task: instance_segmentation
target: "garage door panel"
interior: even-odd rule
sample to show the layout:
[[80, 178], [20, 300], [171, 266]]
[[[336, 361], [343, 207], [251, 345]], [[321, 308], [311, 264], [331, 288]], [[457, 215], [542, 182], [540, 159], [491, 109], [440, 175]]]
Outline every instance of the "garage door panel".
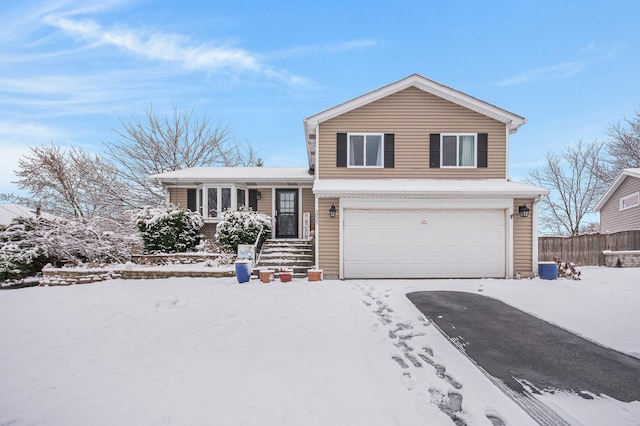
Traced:
[[506, 216], [504, 210], [414, 210], [402, 211], [392, 210], [382, 211], [345, 209], [343, 221], [343, 270], [345, 278], [425, 278], [448, 277], [505, 277], [506, 234], [505, 225]]

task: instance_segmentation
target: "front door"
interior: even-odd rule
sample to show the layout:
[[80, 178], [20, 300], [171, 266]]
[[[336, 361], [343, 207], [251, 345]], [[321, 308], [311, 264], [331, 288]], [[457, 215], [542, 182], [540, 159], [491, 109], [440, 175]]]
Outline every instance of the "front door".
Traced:
[[276, 238], [298, 238], [298, 189], [276, 189]]

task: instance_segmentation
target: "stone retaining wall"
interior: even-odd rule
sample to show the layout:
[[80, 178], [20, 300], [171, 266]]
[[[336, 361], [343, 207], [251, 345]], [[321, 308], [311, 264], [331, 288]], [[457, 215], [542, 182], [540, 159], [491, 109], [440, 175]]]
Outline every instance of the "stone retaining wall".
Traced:
[[617, 251], [605, 250], [604, 249], [603, 253], [605, 257], [605, 265], [608, 267], [640, 267], [640, 250]]
[[202, 262], [208, 260], [214, 260], [222, 256], [218, 253], [205, 253], [200, 252], [196, 253], [181, 253], [150, 255], [132, 255], [131, 262], [141, 265], [154, 265], [177, 264], [189, 264]]
[[61, 268], [45, 268], [42, 272], [43, 276], [38, 285], [43, 286], [52, 285], [50, 286], [80, 284], [84, 284], [119, 278], [126, 279], [160, 279], [178, 277], [211, 278], [230, 277], [236, 276], [234, 271], [201, 271], [149, 270], [112, 270], [102, 269], [72, 270]]

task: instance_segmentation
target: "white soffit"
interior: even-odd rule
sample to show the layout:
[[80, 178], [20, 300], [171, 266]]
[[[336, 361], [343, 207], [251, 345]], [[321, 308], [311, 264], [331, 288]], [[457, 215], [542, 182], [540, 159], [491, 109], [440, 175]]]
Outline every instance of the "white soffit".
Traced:
[[348, 179], [330, 180], [315, 180], [313, 191], [319, 198], [348, 197], [359, 197], [363, 198], [376, 197], [421, 198], [477, 198], [481, 197], [494, 198], [536, 197], [549, 194], [548, 190], [529, 185], [501, 179], [477, 180], [412, 179], [389, 179], [381, 180], [370, 179], [364, 180]]
[[165, 184], [171, 184], [192, 183], [197, 182], [201, 183], [226, 182], [249, 182], [254, 183], [289, 182], [311, 184], [315, 176], [309, 174], [307, 168], [288, 168], [266, 167], [196, 167], [163, 173], [150, 176], [149, 179], [155, 181]]

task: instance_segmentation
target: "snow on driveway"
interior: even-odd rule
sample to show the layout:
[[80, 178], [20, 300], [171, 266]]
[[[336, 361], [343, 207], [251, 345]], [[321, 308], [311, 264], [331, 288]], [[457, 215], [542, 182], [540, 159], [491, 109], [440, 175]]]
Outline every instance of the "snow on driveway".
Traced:
[[[510, 425], [536, 424], [500, 391], [417, 311], [404, 295], [409, 291], [450, 290], [481, 292], [618, 350], [640, 357], [639, 269], [583, 268], [583, 281], [503, 280], [382, 280], [308, 283], [304, 281], [238, 284], [233, 278], [114, 281], [79, 286], [34, 288], [0, 291], [0, 425], [44, 424], [91, 425], [133, 424], [140, 425], [190, 424], [251, 425], [451, 425], [454, 417], [459, 424], [492, 425], [488, 417], [500, 418]], [[603, 397], [585, 401], [571, 394], [543, 394], [546, 403], [577, 424], [639, 424], [640, 402], [623, 403]], [[454, 391], [463, 396], [461, 412], [451, 411], [448, 396]]]

